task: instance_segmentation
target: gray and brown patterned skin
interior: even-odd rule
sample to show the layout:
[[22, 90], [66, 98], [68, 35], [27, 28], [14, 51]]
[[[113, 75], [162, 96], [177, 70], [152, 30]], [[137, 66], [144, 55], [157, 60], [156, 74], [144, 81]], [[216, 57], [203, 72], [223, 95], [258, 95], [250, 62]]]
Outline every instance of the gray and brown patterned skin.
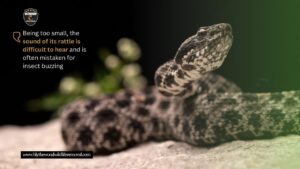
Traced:
[[124, 90], [113, 95], [106, 95], [88, 99], [76, 101], [64, 107], [61, 114], [62, 124], [62, 135], [68, 150], [85, 150], [100, 154], [108, 154], [122, 150], [137, 144], [151, 140], [165, 140], [170, 139], [180, 141], [199, 146], [211, 146], [234, 140], [266, 139], [289, 134], [300, 134], [300, 91], [292, 91], [273, 93], [242, 93], [238, 86], [222, 77], [211, 72], [221, 66], [231, 46], [233, 37], [230, 24], [223, 23], [200, 28], [197, 34], [185, 40], [178, 50], [173, 60], [167, 62], [158, 69], [155, 75], [156, 87], [150, 87], [144, 90], [134, 91]]

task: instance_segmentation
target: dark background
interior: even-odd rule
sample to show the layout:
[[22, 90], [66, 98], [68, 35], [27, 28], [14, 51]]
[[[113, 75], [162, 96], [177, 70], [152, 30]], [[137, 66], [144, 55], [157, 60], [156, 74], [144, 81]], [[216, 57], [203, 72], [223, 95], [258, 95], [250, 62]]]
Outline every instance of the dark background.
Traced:
[[[149, 84], [153, 84], [153, 75], [158, 66], [173, 57], [181, 42], [186, 38], [196, 32], [199, 27], [222, 22], [229, 22], [233, 27], [235, 37], [233, 47], [225, 63], [218, 72], [236, 83], [245, 91], [253, 92], [291, 90], [300, 89], [299, 72], [300, 57], [299, 52], [299, 27], [300, 5], [296, 2], [266, 1], [262, 2], [258, 0], [252, 1], [212, 0], [208, 1], [196, 0], [187, 0], [177, 1], [173, 0], [131, 1], [77, 1], [43, 1], [1, 2], [2, 17], [1, 32], [1, 44], [2, 54], [0, 58], [1, 86], [0, 124], [17, 124], [24, 125], [41, 123], [51, 118], [51, 112], [27, 112], [25, 105], [26, 101], [40, 97], [55, 90], [61, 78], [71, 72], [81, 71], [85, 78], [91, 78], [93, 72], [92, 68], [97, 58], [97, 53], [100, 47], [107, 47], [114, 51], [116, 41], [121, 37], [128, 37], [136, 40], [141, 47], [143, 55], [139, 62], [143, 70], [143, 74], [147, 77]], [[64, 70], [21, 70], [22, 56], [20, 45], [12, 40], [12, 32], [24, 30], [40, 30], [51, 31], [64, 29], [80, 31], [83, 45], [87, 47], [88, 52], [80, 56], [77, 61], [66, 65]], [[32, 27], [25, 26], [22, 16], [23, 10], [27, 8], [36, 8], [40, 15], [37, 24]]]

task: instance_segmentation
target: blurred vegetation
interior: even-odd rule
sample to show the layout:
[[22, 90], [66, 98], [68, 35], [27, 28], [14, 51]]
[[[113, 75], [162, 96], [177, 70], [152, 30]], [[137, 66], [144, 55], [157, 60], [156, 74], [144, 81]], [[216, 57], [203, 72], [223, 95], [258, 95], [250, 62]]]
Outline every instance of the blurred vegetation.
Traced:
[[[88, 81], [80, 76], [70, 75], [62, 78], [58, 86], [57, 90], [43, 97], [28, 101], [27, 104], [28, 111], [34, 112], [39, 111], [50, 111], [57, 112], [53, 114], [56, 116], [59, 108], [69, 102], [81, 97], [89, 97], [98, 95], [102, 94], [113, 93], [124, 87], [130, 89], [139, 89], [145, 87], [147, 82], [145, 78], [141, 73], [141, 69], [140, 65], [136, 62], [141, 56], [141, 50], [138, 44], [134, 40], [127, 38], [120, 38], [116, 44], [117, 48], [118, 54], [112, 54], [109, 50], [104, 48], [100, 49], [98, 54], [99, 62], [96, 66], [94, 76], [92, 81]], [[105, 68], [100, 65], [104, 64]]]

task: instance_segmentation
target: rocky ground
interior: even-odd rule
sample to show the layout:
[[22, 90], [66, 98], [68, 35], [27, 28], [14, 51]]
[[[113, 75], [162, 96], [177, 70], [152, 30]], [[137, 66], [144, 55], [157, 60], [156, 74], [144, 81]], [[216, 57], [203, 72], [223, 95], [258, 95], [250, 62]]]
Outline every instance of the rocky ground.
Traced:
[[254, 169], [300, 169], [300, 136], [291, 136], [278, 138], [271, 140], [245, 141], [237, 141], [225, 144], [209, 149], [196, 147], [181, 143], [170, 141], [144, 144], [128, 150], [108, 156], [96, 156], [92, 159], [20, 159], [20, 151], [53, 151], [64, 150], [64, 145], [61, 139], [59, 121], [53, 121], [42, 125], [25, 127], [5, 126], [0, 128], [0, 169], [76, 169], [86, 169], [88, 168], [101, 169], [165, 169], [169, 168], [176, 169]]

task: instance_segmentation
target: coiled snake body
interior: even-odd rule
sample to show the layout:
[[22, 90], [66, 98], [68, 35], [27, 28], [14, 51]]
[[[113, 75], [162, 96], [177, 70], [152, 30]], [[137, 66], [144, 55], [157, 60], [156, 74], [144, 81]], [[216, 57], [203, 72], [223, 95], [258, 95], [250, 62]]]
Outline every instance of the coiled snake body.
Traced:
[[158, 68], [155, 75], [156, 87], [150, 87], [143, 90], [134, 91], [124, 90], [112, 95], [106, 95], [84, 100], [79, 100], [65, 106], [62, 110], [62, 135], [68, 150], [85, 150], [100, 154], [107, 154], [122, 150], [139, 143], [151, 140], [165, 140], [169, 139], [186, 142], [193, 145], [202, 146], [211, 146], [235, 140], [265, 139], [288, 134], [300, 134], [300, 91], [292, 91], [273, 93], [243, 93], [235, 84], [211, 72], [221, 66], [232, 44], [233, 37], [230, 24], [222, 23], [200, 28], [197, 33], [184, 41], [176, 53], [175, 58], [167, 62]]

